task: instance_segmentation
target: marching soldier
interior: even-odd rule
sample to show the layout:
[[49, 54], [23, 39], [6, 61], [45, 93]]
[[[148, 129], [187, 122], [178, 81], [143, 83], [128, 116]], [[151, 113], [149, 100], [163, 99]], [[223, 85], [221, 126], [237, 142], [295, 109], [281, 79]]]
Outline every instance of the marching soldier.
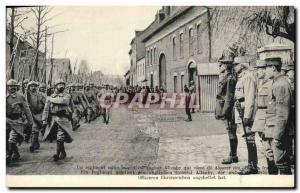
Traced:
[[257, 108], [255, 114], [255, 116], [252, 129], [253, 132], [257, 132], [259, 136], [260, 136], [262, 141], [262, 145], [264, 149], [266, 158], [267, 159], [268, 171], [269, 174], [277, 174], [277, 169], [274, 160], [272, 151], [268, 151], [270, 150], [270, 146], [269, 142], [265, 137], [264, 130], [266, 119], [267, 100], [270, 90], [272, 82], [270, 80], [266, 79], [265, 80], [265, 76], [266, 62], [263, 60], [258, 60], [255, 67], [256, 69], [257, 92], [256, 95], [256, 104]]
[[92, 93], [91, 88], [89, 84], [87, 85], [86, 85], [85, 89], [85, 93], [84, 93], [87, 99], [89, 104], [89, 108], [87, 110], [87, 114], [86, 121], [89, 123], [93, 120], [95, 119], [95, 112], [96, 96], [95, 98], [93, 91]]
[[46, 128], [43, 138], [43, 140], [51, 140], [56, 139], [57, 143], [57, 147], [56, 152], [53, 156], [54, 161], [65, 159], [67, 155], [64, 147], [64, 143], [71, 143], [73, 140], [71, 133], [72, 125], [72, 114], [73, 104], [71, 98], [69, 94], [64, 93], [65, 87], [65, 82], [59, 79], [54, 86], [54, 92], [51, 96], [47, 98], [43, 114], [42, 121], [43, 119], [43, 124]]
[[[17, 93], [17, 88], [18, 86], [16, 81], [12, 79], [10, 79], [7, 83], [7, 90], [8, 92], [6, 98], [6, 121], [7, 145], [8, 143], [6, 159], [7, 164], [8, 164], [13, 161], [17, 161], [20, 157], [18, 150], [17, 144], [21, 144], [24, 138], [23, 133], [24, 129], [27, 127], [31, 127], [33, 122], [31, 113], [27, 103], [25, 97], [18, 92]], [[26, 117], [27, 120], [26, 125], [22, 118], [22, 113], [24, 113]]]
[[24, 96], [25, 94], [27, 89], [27, 85], [29, 82], [28, 78], [27, 80], [26, 78], [24, 81], [23, 79], [22, 88], [22, 92]]
[[234, 93], [236, 82], [236, 78], [232, 71], [233, 63], [233, 59], [228, 57], [224, 57], [219, 60], [220, 74], [221, 72], [218, 87], [216, 109], [215, 113], [216, 115], [216, 119], [224, 120], [228, 134], [230, 146], [230, 153], [228, 158], [222, 160], [222, 164], [229, 164], [238, 162], [237, 149], [238, 143], [237, 134], [236, 136], [237, 127], [234, 121], [234, 115], [233, 111], [234, 101]]
[[70, 90], [70, 92], [72, 100], [74, 105], [74, 109], [72, 117], [72, 121], [73, 129], [74, 130], [78, 129], [80, 126], [80, 124], [79, 124], [82, 114], [84, 111], [84, 105], [82, 100], [80, 91], [77, 91], [76, 89], [77, 85], [70, 85], [71, 92]]
[[266, 70], [266, 78], [271, 79], [272, 81], [270, 92], [268, 96], [268, 106], [266, 112], [266, 120], [264, 136], [269, 142], [269, 147], [268, 151], [273, 157], [276, 166], [280, 174], [286, 175], [290, 175], [291, 173], [290, 163], [288, 151], [288, 123], [291, 122], [290, 112], [291, 112], [292, 89], [289, 83], [282, 73], [281, 70], [282, 65], [281, 58], [268, 58], [265, 59], [267, 67]]
[[44, 94], [46, 97], [47, 93], [47, 88], [45, 83], [40, 83], [39, 86], [39, 92]]
[[33, 124], [32, 128], [31, 139], [30, 152], [34, 152], [35, 150], [40, 148], [39, 139], [39, 134], [42, 129], [42, 115], [46, 100], [46, 96], [43, 94], [37, 91], [38, 83], [34, 82], [35, 81], [30, 81], [27, 87], [28, 87], [26, 96], [25, 96], [32, 114], [33, 120]]
[[103, 113], [104, 122], [107, 124], [109, 123], [110, 117], [110, 111], [112, 104], [113, 96], [111, 95], [113, 95], [112, 91], [109, 87], [109, 85], [107, 85], [105, 86], [104, 95], [105, 95], [104, 102], [105, 106], [102, 108], [104, 108]]
[[240, 170], [239, 173], [241, 175], [256, 174], [258, 173], [257, 162], [257, 149], [255, 141], [255, 133], [251, 129], [252, 127], [255, 110], [256, 85], [256, 81], [253, 73], [248, 70], [249, 64], [249, 60], [244, 56], [240, 57], [234, 57], [234, 65], [235, 63], [234, 69], [237, 74], [237, 81], [235, 89], [235, 122], [237, 125], [238, 129], [242, 129], [244, 132], [243, 138], [244, 137], [246, 142], [248, 154], [248, 165]]

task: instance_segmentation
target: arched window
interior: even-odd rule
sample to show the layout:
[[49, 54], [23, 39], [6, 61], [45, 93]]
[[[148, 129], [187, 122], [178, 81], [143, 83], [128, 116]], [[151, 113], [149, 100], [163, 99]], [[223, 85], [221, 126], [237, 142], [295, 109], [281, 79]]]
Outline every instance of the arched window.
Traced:
[[176, 57], [176, 39], [174, 36], [172, 39], [173, 55], [173, 58], [175, 61]]
[[179, 54], [181, 58], [183, 55], [183, 33], [181, 33], [179, 37], [179, 41], [180, 51], [179, 49], [180, 53]]

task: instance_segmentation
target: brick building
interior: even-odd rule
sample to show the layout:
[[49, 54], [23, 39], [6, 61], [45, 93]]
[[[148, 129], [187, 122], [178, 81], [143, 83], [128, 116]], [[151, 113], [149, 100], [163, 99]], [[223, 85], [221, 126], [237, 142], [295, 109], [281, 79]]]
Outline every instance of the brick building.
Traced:
[[[144, 45], [141, 49], [145, 51], [146, 74], [147, 84], [152, 87], [158, 86], [163, 88], [169, 93], [173, 92], [178, 93], [182, 92], [184, 85], [189, 85], [190, 81], [194, 81], [196, 87], [197, 101], [202, 112], [213, 112], [215, 105], [215, 97], [217, 89], [219, 71], [217, 62], [224, 50], [228, 49], [229, 46], [235, 43], [243, 46], [247, 51], [247, 55], [249, 55], [253, 65], [257, 57], [257, 49], [265, 45], [276, 42], [282, 44], [286, 44], [293, 49], [293, 43], [280, 38], [274, 38], [265, 34], [258, 34], [245, 29], [240, 26], [240, 16], [244, 14], [245, 9], [249, 9], [249, 7], [234, 7], [234, 13], [232, 7], [213, 7], [209, 8], [201, 6], [164, 6], [158, 12], [155, 17], [155, 21], [150, 24], [151, 30], [148, 28], [138, 34]], [[135, 71], [132, 71], [133, 76], [136, 76]]]
[[[36, 49], [26, 40], [20, 37], [19, 42], [18, 40], [18, 36], [14, 36], [14, 45], [16, 45], [18, 41], [18, 45], [17, 47], [15, 56], [13, 62], [13, 68], [11, 76], [18, 81], [21, 81], [25, 79], [29, 79], [31, 74], [33, 79], [33, 68], [35, 64], [36, 53]], [[45, 71], [45, 53], [40, 51], [39, 52], [38, 65], [37, 74], [38, 72], [39, 81], [40, 81]], [[9, 28], [7, 28], [6, 33], [6, 66], [7, 72], [11, 70], [11, 65], [9, 64], [11, 55], [9, 44], [10, 38], [10, 33]]]

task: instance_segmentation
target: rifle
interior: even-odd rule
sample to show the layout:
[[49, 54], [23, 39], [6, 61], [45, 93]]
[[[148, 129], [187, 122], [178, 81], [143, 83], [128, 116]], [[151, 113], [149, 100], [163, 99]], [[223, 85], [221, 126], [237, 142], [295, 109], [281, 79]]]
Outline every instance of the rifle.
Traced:
[[236, 98], [235, 101], [235, 105], [239, 114], [239, 115], [241, 119], [243, 129], [246, 142], [247, 147], [249, 144], [247, 137], [247, 134], [243, 119], [244, 115], [243, 117], [243, 110], [241, 106], [241, 104]]

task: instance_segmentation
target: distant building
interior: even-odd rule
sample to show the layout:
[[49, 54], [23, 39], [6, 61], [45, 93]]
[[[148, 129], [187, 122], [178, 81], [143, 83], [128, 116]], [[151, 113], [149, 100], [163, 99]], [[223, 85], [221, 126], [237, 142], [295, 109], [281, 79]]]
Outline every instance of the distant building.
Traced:
[[[70, 75], [72, 75], [71, 63], [69, 58], [54, 58], [50, 59], [47, 59], [46, 70], [46, 80], [47, 84], [54, 85], [55, 81], [59, 79], [61, 79], [65, 81], [67, 83], [69, 79]], [[52, 79], [51, 77], [52, 75]]]
[[[17, 45], [16, 53], [13, 64], [13, 68], [11, 76], [18, 81], [21, 81], [25, 79], [29, 79], [31, 74], [32, 79], [34, 78], [33, 75], [33, 68], [35, 64], [36, 53], [36, 49], [26, 40], [22, 38], [19, 38], [18, 47]], [[39, 50], [39, 54], [37, 74], [39, 78], [39, 81], [41, 81], [43, 74], [44, 76], [45, 70], [45, 53], [40, 51]], [[10, 39], [10, 32], [8, 27], [6, 30], [6, 67], [7, 71], [10, 71], [11, 67], [9, 63], [10, 61], [11, 55], [9, 43]], [[14, 36], [14, 45], [16, 45], [17, 44], [18, 36]]]

